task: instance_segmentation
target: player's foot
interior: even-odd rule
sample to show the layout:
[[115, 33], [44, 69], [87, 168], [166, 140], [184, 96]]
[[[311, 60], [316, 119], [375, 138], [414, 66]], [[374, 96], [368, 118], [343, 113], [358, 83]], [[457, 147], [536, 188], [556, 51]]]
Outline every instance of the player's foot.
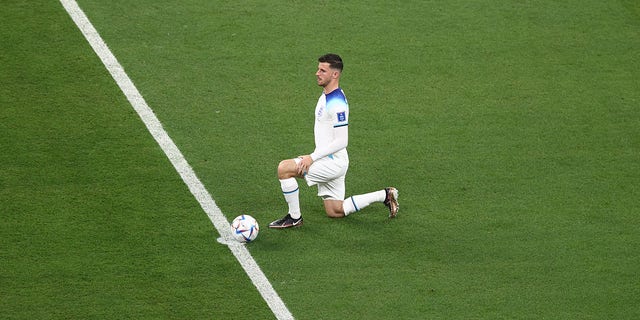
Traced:
[[398, 196], [398, 190], [393, 187], [387, 187], [389, 188], [385, 188], [386, 194], [386, 198], [384, 202], [385, 206], [389, 207], [389, 218], [393, 218], [396, 216], [399, 209]]
[[269, 224], [269, 228], [281, 229], [295, 227], [301, 226], [303, 223], [303, 218], [301, 217], [297, 219], [293, 219], [290, 215], [291, 214], [288, 214], [281, 219], [274, 221]]

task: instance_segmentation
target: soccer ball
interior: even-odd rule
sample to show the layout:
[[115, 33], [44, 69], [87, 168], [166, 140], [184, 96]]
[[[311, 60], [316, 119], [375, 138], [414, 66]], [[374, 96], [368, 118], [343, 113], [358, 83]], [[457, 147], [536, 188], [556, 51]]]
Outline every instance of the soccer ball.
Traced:
[[235, 239], [240, 242], [250, 242], [254, 240], [257, 236], [259, 231], [259, 227], [258, 223], [252, 216], [248, 215], [240, 215], [233, 220], [231, 226], [232, 230], [232, 234]]

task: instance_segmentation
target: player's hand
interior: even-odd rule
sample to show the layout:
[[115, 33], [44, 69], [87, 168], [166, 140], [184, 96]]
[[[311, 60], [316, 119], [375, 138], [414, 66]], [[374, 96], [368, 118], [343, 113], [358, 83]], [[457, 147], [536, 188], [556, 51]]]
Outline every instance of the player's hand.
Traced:
[[307, 173], [309, 168], [313, 162], [313, 161], [310, 155], [303, 155], [305, 156], [300, 156], [298, 157], [300, 160], [297, 166], [298, 173], [299, 175], [303, 175]]

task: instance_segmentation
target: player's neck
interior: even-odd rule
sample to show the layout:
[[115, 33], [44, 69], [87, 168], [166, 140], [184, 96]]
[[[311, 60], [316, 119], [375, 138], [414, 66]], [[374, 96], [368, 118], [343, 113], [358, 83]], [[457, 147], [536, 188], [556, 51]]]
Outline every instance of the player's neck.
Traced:
[[339, 88], [339, 83], [337, 82], [332, 82], [323, 87], [323, 92], [326, 94], [328, 94]]

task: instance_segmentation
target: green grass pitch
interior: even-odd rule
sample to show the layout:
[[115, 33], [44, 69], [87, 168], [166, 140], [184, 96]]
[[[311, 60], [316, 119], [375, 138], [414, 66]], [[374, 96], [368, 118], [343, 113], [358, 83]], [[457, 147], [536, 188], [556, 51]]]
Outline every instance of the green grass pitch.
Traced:
[[[640, 3], [628, 0], [606, 1], [305, 1], [78, 1], [229, 220], [243, 213], [256, 217], [263, 227], [257, 240], [247, 247], [296, 319], [640, 319]], [[274, 316], [226, 246], [218, 244], [215, 229], [58, 1], [31, 2], [8, 0], [0, 11], [0, 196], [0, 311], [5, 319], [190, 319], [268, 319]], [[305, 226], [294, 230], [267, 230], [266, 225], [286, 212], [275, 171], [278, 160], [311, 152], [313, 109], [320, 91], [313, 81], [317, 57], [327, 52], [341, 53], [346, 63], [342, 84], [350, 103], [350, 169], [347, 180], [347, 194], [363, 193], [392, 185], [401, 190], [398, 219], [388, 220], [381, 204], [340, 220], [327, 219], [313, 188], [300, 187]]]

